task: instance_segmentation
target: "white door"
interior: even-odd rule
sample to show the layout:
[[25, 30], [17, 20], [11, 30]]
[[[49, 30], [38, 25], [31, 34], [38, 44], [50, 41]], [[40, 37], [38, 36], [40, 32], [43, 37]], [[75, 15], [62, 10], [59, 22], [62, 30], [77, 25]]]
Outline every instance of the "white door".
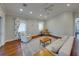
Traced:
[[1, 45], [2, 33], [2, 26], [1, 22], [2, 22], [0, 18], [0, 43]]
[[79, 41], [79, 19], [78, 17], [75, 21], [75, 28], [76, 34], [75, 32], [76, 36], [76, 37]]

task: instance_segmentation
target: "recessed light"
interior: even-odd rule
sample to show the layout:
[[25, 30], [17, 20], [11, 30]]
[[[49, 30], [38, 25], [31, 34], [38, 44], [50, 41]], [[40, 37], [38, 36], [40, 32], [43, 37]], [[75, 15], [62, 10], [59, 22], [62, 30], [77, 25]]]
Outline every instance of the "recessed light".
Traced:
[[30, 11], [30, 14], [32, 14], [32, 11]]
[[67, 7], [71, 6], [69, 5], [71, 4], [66, 4]]
[[20, 11], [23, 11], [23, 9], [20, 9]]
[[39, 15], [42, 16], [42, 14]]

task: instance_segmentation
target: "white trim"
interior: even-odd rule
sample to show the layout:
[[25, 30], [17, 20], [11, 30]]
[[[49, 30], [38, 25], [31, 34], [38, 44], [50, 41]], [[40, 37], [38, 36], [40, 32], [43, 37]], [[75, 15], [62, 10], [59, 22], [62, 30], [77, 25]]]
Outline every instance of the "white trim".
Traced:
[[8, 40], [4, 42], [1, 44], [0, 43], [0, 48], [2, 46], [7, 42], [13, 41], [18, 39], [14, 39], [12, 40]]
[[8, 42], [13, 41], [18, 39], [9, 39], [11, 40], [6, 40], [5, 43]]

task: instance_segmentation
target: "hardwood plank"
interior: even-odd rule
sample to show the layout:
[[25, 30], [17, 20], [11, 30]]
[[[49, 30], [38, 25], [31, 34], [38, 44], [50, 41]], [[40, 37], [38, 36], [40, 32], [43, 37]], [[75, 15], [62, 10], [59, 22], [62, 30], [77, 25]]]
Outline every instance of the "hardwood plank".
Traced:
[[22, 43], [18, 40], [14, 40], [16, 41], [12, 41], [5, 43], [5, 45], [0, 48], [0, 55], [3, 56], [17, 56], [22, 55], [21, 44], [19, 43]]
[[45, 48], [42, 49], [33, 55], [36, 56], [53, 56], [57, 55], [53, 52], [49, 51]]

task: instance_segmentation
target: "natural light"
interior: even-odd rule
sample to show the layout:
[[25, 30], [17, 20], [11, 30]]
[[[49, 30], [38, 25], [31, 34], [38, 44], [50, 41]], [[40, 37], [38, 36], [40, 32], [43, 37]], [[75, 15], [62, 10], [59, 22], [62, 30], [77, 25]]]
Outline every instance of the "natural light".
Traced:
[[44, 27], [44, 22], [39, 22], [38, 27], [39, 27], [39, 31], [42, 31]]
[[25, 32], [26, 30], [26, 24], [24, 23], [20, 23], [20, 25], [18, 31], [19, 32]]

